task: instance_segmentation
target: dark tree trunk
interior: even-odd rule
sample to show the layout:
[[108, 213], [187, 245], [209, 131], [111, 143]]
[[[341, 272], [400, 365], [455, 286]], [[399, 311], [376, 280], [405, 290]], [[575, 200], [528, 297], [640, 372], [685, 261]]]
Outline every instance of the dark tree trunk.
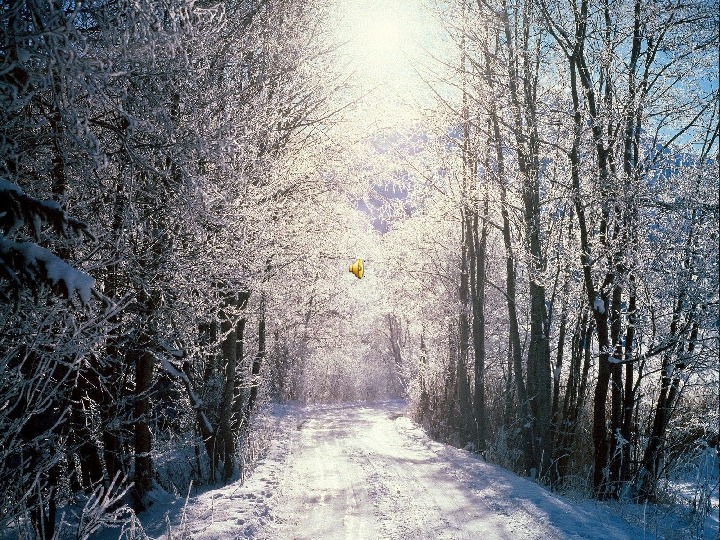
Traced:
[[183, 375], [182, 380], [193, 408], [196, 414], [197, 428], [203, 441], [208, 458], [212, 461], [216, 454], [215, 447], [215, 433], [206, 412], [203, 402], [198, 397], [197, 391], [193, 383], [190, 361], [184, 361], [182, 368]]
[[[222, 453], [223, 468], [222, 473], [222, 479], [226, 482], [231, 478], [234, 471], [235, 457], [235, 436], [232, 429], [232, 415], [236, 386], [237, 354], [237, 341], [234, 322], [226, 311], [222, 316], [220, 327], [222, 337], [221, 348], [222, 359], [224, 366], [224, 384], [219, 409], [220, 415], [219, 419], [218, 436], [221, 447], [216, 449]], [[226, 306], [230, 311], [237, 306], [237, 294], [228, 292], [228, 296], [225, 300]]]
[[[608, 387], [611, 379], [610, 351], [611, 343], [608, 328], [608, 316], [609, 300], [607, 290], [614, 283], [614, 276], [611, 272], [607, 274], [600, 288], [596, 289], [593, 281], [590, 242], [580, 184], [580, 160], [579, 153], [583, 123], [583, 118], [580, 107], [580, 96], [581, 90], [586, 99], [591, 117], [597, 118], [596, 98], [585, 62], [583, 49], [585, 26], [587, 14], [587, 5], [584, 1], [581, 17], [578, 21], [577, 40], [572, 54], [569, 58], [571, 93], [574, 111], [574, 131], [570, 159], [574, 206], [578, 224], [584, 284], [589, 307], [592, 311], [598, 338], [598, 348], [600, 352], [598, 362], [598, 377], [594, 395], [592, 432], [594, 445], [594, 460], [593, 487], [597, 498], [604, 499], [609, 495], [605, 471], [609, 464], [609, 442], [606, 424]], [[608, 152], [603, 143], [603, 130], [599, 124], [593, 123], [592, 128], [598, 162], [599, 182], [600, 187], [608, 185], [609, 169]], [[604, 210], [598, 222], [598, 232], [601, 244], [607, 247], [607, 216]], [[578, 88], [578, 81], [582, 89]]]
[[621, 439], [626, 442], [622, 445], [620, 458], [621, 466], [619, 480], [624, 486], [630, 481], [631, 473], [630, 465], [631, 457], [631, 451], [634, 441], [633, 432], [633, 423], [635, 399], [634, 360], [634, 346], [635, 326], [637, 321], [636, 312], [636, 294], [633, 275], [629, 275], [630, 285], [628, 311], [628, 324], [626, 329], [624, 358], [625, 364], [625, 376], [623, 402], [623, 416], [620, 431]]
[[73, 489], [90, 494], [96, 486], [102, 482], [104, 478], [103, 469], [98, 447], [95, 443], [92, 432], [88, 425], [89, 421], [87, 410], [92, 406], [92, 402], [97, 400], [86, 398], [85, 394], [95, 390], [97, 393], [100, 389], [100, 382], [95, 369], [88, 369], [84, 375], [85, 384], [76, 384], [72, 390], [70, 401], [71, 407], [69, 420], [66, 427], [69, 447], [75, 449], [80, 462], [80, 473], [79, 478], [73, 477]]
[[512, 132], [514, 136], [519, 169], [523, 184], [522, 189], [523, 213], [529, 259], [530, 338], [528, 346], [526, 386], [530, 415], [527, 420], [531, 425], [533, 443], [530, 458], [530, 474], [539, 474], [551, 456], [551, 416], [552, 382], [549, 335], [550, 327], [546, 305], [546, 291], [539, 278], [544, 269], [545, 261], [541, 240], [539, 162], [539, 137], [537, 132], [536, 105], [537, 64], [533, 60], [530, 41], [530, 30], [533, 7], [531, 2], [523, 5], [522, 9], [514, 14], [519, 27], [515, 33], [510, 23], [511, 16], [507, 3], [503, 1], [501, 15], [507, 52], [508, 88], [513, 114]]
[[466, 221], [465, 216], [468, 211], [464, 208], [461, 212], [462, 239], [461, 248], [461, 268], [459, 294], [460, 304], [459, 327], [459, 336], [457, 366], [457, 402], [459, 409], [459, 421], [458, 430], [463, 437], [470, 437], [474, 435], [473, 407], [472, 402], [468, 369], [470, 342], [470, 293], [469, 289], [470, 279], [469, 273], [468, 240], [469, 231], [465, 227]]
[[[485, 219], [479, 236], [478, 232], [479, 220], [476, 210], [472, 216], [472, 221], [467, 225], [470, 232], [470, 253], [471, 289], [473, 320], [473, 338], [475, 375], [474, 412], [477, 436], [476, 441], [477, 452], [484, 453], [486, 446], [486, 429], [487, 417], [485, 399], [485, 362], [486, 358], [485, 343], [485, 295], [486, 261], [487, 227]], [[488, 206], [487, 195], [484, 199], [484, 218], [488, 215]]]
[[[389, 337], [389, 346], [395, 368], [396, 379], [403, 389], [407, 388], [408, 381], [403, 373], [404, 365], [402, 350], [403, 339], [402, 335], [403, 331], [402, 324], [394, 314], [388, 314], [386, 318], [388, 325]], [[389, 378], [388, 381], [388, 389], [392, 391], [395, 385], [395, 381]]]
[[503, 226], [502, 230], [506, 262], [506, 294], [508, 313], [510, 347], [512, 354], [512, 363], [516, 389], [520, 412], [520, 422], [522, 434], [524, 466], [527, 474], [531, 474], [534, 463], [532, 458], [534, 454], [534, 447], [531, 426], [531, 420], [526, 387], [524, 382], [522, 364], [522, 349], [517, 314], [515, 269], [510, 226], [505, 178], [504, 158], [498, 118], [495, 110], [491, 109], [490, 115], [494, 139], [493, 143], [496, 151], [501, 201], [501, 211]]
[[578, 317], [572, 342], [571, 353], [571, 362], [558, 437], [555, 447], [555, 467], [556, 475], [553, 479], [553, 485], [561, 486], [567, 476], [576, 435], [580, 414], [584, 407], [587, 391], [588, 377], [591, 361], [593, 320], [589, 318], [587, 310], [583, 310], [582, 315]]
[[[147, 510], [146, 496], [152, 488], [153, 476], [151, 416], [151, 391], [153, 384], [155, 361], [155, 350], [157, 350], [158, 326], [157, 320], [158, 310], [161, 305], [161, 291], [157, 289], [147, 290], [147, 283], [160, 277], [163, 260], [167, 251], [171, 247], [162, 229], [157, 228], [152, 237], [147, 236], [149, 256], [143, 260], [139, 276], [142, 280], [135, 284], [138, 297], [136, 305], [138, 317], [136, 323], [139, 327], [137, 336], [128, 352], [133, 357], [126, 365], [135, 366], [134, 383], [134, 411], [133, 415], [134, 429], [134, 507], [136, 511]], [[137, 177], [141, 180], [151, 182], [151, 175], [142, 171]], [[147, 204], [147, 208], [152, 208], [152, 201], [142, 201]], [[158, 222], [162, 223], [166, 216], [158, 216]]]
[[460, 422], [458, 418], [459, 412], [457, 404], [457, 377], [458, 367], [457, 352], [458, 354], [456, 325], [455, 321], [451, 320], [448, 323], [448, 361], [447, 370], [445, 375], [444, 402], [446, 406], [442, 409], [447, 410], [449, 426], [456, 425]]
[[[109, 483], [122, 468], [120, 456], [121, 446], [119, 430], [112, 421], [121, 415], [118, 399], [124, 392], [122, 385], [125, 367], [117, 369], [125, 364], [122, 351], [123, 344], [122, 331], [122, 315], [118, 314], [110, 318], [110, 330], [105, 351], [105, 358], [101, 360], [98, 367], [103, 383], [98, 386], [98, 400], [103, 417], [103, 456], [107, 476], [105, 480]], [[117, 181], [115, 188], [111, 226], [115, 236], [115, 246], [120, 245], [119, 238], [123, 233], [125, 217], [128, 202], [123, 181]], [[129, 287], [128, 279], [117, 262], [113, 262], [108, 268], [105, 280], [105, 293], [109, 298], [118, 299], [122, 296], [122, 287]], [[114, 261], [121, 260], [123, 254], [114, 248], [112, 255]], [[128, 122], [125, 118], [122, 123], [122, 131], [128, 136], [127, 131], [130, 127]], [[129, 164], [132, 160], [131, 155], [125, 154]]]
[[[238, 363], [241, 368], [236, 375], [239, 379], [239, 385], [242, 389], [246, 386], [244, 364], [245, 352], [244, 341], [247, 319], [244, 314], [238, 321], [236, 327], [235, 332], [237, 343], [237, 353]], [[243, 411], [244, 395], [242, 391], [236, 391], [233, 403], [233, 430], [237, 436], [240, 432], [240, 427], [243, 421]], [[241, 310], [245, 310], [247, 306], [250, 296], [250, 291], [242, 290], [239, 294], [239, 306]]]
[[[134, 419], [134, 443], [135, 459], [134, 484], [134, 510], [141, 511], [147, 509], [145, 498], [152, 488], [153, 474], [152, 451], [152, 434], [149, 426], [150, 404], [150, 392], [152, 385], [154, 369], [154, 358], [152, 352], [146, 349], [134, 350], [135, 360], [135, 396]], [[147, 345], [149, 343], [148, 336], [144, 336], [140, 343]]]
[[251, 415], [253, 412], [257, 401], [260, 384], [260, 374], [261, 368], [266, 356], [266, 324], [264, 304], [264, 299], [262, 304], [260, 318], [258, 322], [258, 350], [253, 362], [251, 372], [251, 384], [249, 397], [243, 413], [243, 422], [245, 429], [249, 428]]
[[[560, 403], [560, 383], [564, 357], [565, 342], [567, 329], [568, 309], [567, 303], [568, 283], [566, 278], [563, 294], [561, 313], [560, 317], [556, 359], [553, 375], [553, 389], [551, 419], [551, 435], [555, 444], [553, 444], [553, 453], [550, 457], [551, 467], [550, 476], [552, 485], [557, 484], [559, 477], [557, 467], [557, 444], [560, 440], [560, 424], [561, 420]], [[566, 396], [571, 392], [571, 388], [573, 376], [571, 365], [571, 372], [568, 378], [568, 383], [566, 391]]]
[[[595, 465], [593, 475], [593, 484], [597, 498], [604, 499], [609, 496], [606, 470], [609, 460], [609, 442], [606, 424], [607, 416], [607, 399], [612, 370], [612, 366], [608, 352], [610, 344], [607, 326], [607, 311], [597, 307], [593, 310], [598, 337], [598, 347], [600, 351], [598, 363], [598, 376], [594, 395], [592, 432], [594, 445], [594, 459]], [[598, 292], [599, 301], [607, 306], [607, 297]]]
[[619, 495], [621, 489], [620, 480], [620, 473], [622, 465], [623, 443], [621, 436], [621, 431], [623, 420], [623, 388], [621, 359], [623, 359], [622, 346], [620, 342], [621, 326], [621, 316], [620, 307], [622, 300], [622, 288], [616, 285], [613, 290], [613, 296], [610, 313], [611, 338], [613, 345], [613, 353], [611, 357], [611, 413], [610, 432], [611, 436], [610, 443], [609, 479], [608, 494], [615, 497]]

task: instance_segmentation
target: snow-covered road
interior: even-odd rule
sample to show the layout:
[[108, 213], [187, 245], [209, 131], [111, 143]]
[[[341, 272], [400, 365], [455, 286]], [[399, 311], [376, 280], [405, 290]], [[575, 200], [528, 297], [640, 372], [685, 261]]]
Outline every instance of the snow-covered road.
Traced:
[[[485, 538], [513, 539], [518, 538], [549, 538], [561, 536], [535, 507], [525, 501], [507, 502], [506, 497], [510, 485], [498, 478], [481, 481], [471, 466], [482, 466], [481, 462], [463, 453], [459, 456], [445, 447], [432, 442], [394, 407], [356, 407], [340, 406], [314, 410], [312, 415], [301, 422], [283, 491], [284, 504], [276, 510], [281, 524], [270, 535], [279, 538], [306, 539], [330, 538], [359, 539], [388, 538], [398, 539]], [[464, 462], [471, 459], [470, 467], [458, 467], [458, 457]]]
[[174, 530], [184, 529], [190, 538], [213, 540], [247, 538], [271, 540], [330, 539], [478, 539], [482, 540], [551, 539], [653, 539], [651, 532], [632, 525], [593, 502], [576, 503], [550, 493], [534, 483], [489, 464], [467, 452], [433, 441], [404, 415], [403, 403], [368, 404], [287, 408], [277, 421], [274, 445], [245, 484], [207, 492], [191, 500], [182, 522]]
[[470, 453], [433, 441], [405, 416], [403, 403], [385, 403], [374, 405], [339, 405], [300, 409], [286, 419], [295, 426], [286, 432], [288, 440], [280, 455], [272, 453], [242, 489], [252, 489], [252, 484], [270, 485], [276, 490], [273, 498], [262, 501], [261, 510], [255, 509], [256, 520], [243, 530], [245, 536], [274, 540], [295, 539], [546, 539], [554, 538], [613, 539], [653, 537], [590, 504], [578, 505], [556, 496], [535, 484], [482, 461]]

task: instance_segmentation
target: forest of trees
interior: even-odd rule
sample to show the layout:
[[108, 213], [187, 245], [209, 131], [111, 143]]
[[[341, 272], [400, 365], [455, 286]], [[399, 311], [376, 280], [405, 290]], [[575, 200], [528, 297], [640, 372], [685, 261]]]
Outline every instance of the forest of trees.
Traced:
[[[718, 199], [719, 178], [718, 9], [717, 1], [590, 0], [439, 0], [428, 5], [444, 30], [443, 54], [428, 51], [419, 68], [435, 99], [422, 120], [394, 131], [357, 137], [344, 126], [358, 100], [351, 81], [336, 64], [343, 47], [328, 29], [334, 2], [295, 0], [0, 0], [0, 529], [21, 538], [87, 538], [108, 524], [129, 523], [150, 506], [154, 489], [186, 494], [190, 486], [224, 483], [244, 477], [258, 451], [255, 420], [268, 400], [326, 401], [405, 398], [414, 417], [429, 433], [557, 490], [574, 489], [594, 498], [654, 503], [666, 496], [671, 475], [719, 452]], [[693, 497], [697, 511], [707, 513], [713, 485], [704, 472]], [[356, 256], [367, 258], [366, 278], [357, 282], [346, 267]]]
[[[589, 463], [574, 456], [592, 453], [592, 486], [596, 496], [654, 498], [662, 467], [689, 444], [717, 444], [717, 423], [697, 424], [695, 415], [717, 418], [717, 355], [718, 93], [708, 74], [717, 58], [717, 13], [710, 3], [660, 5], [635, 2], [578, 3], [574, 12], [544, 1], [494, 5], [458, 3], [448, 21], [459, 50], [459, 68], [450, 81], [462, 98], [446, 104], [458, 127], [449, 135], [460, 158], [447, 167], [447, 184], [452, 183], [460, 247], [448, 264], [456, 306], [443, 383], [423, 381], [417, 415], [439, 426], [438, 412], [448, 423], [447, 429], [475, 442], [480, 453], [498, 445], [487, 436], [502, 430], [516, 453], [512, 467], [560, 486]], [[592, 450], [579, 448], [587, 431], [591, 434]], [[488, 331], [496, 345], [488, 348]]]

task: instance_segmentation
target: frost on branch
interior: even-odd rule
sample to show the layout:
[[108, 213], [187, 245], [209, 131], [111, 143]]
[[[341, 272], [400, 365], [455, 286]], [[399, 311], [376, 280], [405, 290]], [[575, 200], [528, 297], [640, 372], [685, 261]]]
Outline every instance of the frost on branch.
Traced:
[[120, 471], [118, 471], [109, 486], [100, 485], [96, 486], [93, 492], [88, 498], [80, 514], [75, 516], [77, 520], [77, 538], [85, 540], [93, 537], [93, 535], [105, 528], [119, 525], [128, 521], [128, 517], [133, 517], [129, 508], [123, 504], [125, 496], [132, 485], [122, 484]]
[[25, 285], [35, 289], [38, 283], [46, 282], [53, 286], [60, 286], [63, 294], [70, 298], [77, 293], [84, 304], [89, 302], [92, 288], [95, 281], [91, 276], [75, 268], [45, 248], [29, 242], [13, 242], [0, 237], [0, 275], [9, 279], [17, 285]]
[[69, 216], [61, 209], [59, 204], [53, 201], [44, 201], [28, 196], [15, 184], [0, 178], [0, 229], [3, 235], [11, 235], [23, 228], [27, 228], [35, 239], [39, 239], [41, 229], [43, 225], [50, 225], [58, 236], [64, 237], [84, 235], [89, 238], [93, 238], [85, 224]]
[[56, 202], [39, 200], [25, 194], [16, 184], [0, 179], [0, 279], [7, 279], [15, 290], [26, 287], [36, 292], [43, 283], [59, 289], [66, 297], [71, 298], [77, 294], [84, 304], [88, 304], [95, 281], [90, 275], [74, 267], [47, 249], [31, 241], [10, 239], [23, 230], [29, 231], [34, 239], [39, 239], [43, 225], [49, 225], [58, 236], [64, 237], [84, 235], [92, 238], [85, 224], [68, 216]]

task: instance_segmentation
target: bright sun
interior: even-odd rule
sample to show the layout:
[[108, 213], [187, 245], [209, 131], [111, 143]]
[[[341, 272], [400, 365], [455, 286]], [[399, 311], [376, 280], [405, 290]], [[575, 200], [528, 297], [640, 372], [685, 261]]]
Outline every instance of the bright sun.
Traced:
[[401, 30], [397, 19], [384, 19], [378, 16], [368, 19], [364, 25], [359, 29], [359, 40], [362, 46], [367, 49], [370, 53], [378, 55], [385, 53], [393, 53], [401, 47]]
[[[396, 76], [403, 51], [412, 41], [412, 35], [408, 26], [403, 24], [402, 19], [407, 19], [407, 13], [398, 12], [397, 5], [389, 1], [375, 3], [360, 10], [350, 10], [343, 32], [348, 48], [349, 57], [355, 71], [369, 83], [380, 82], [384, 78]], [[372, 81], [375, 77], [379, 81]]]
[[[390, 101], [395, 102], [419, 91], [425, 84], [418, 75], [418, 64], [422, 62], [423, 50], [432, 49], [440, 31], [438, 22], [424, 9], [425, 0], [335, 0], [337, 8], [334, 12], [337, 21], [334, 25], [336, 40], [343, 44], [340, 53], [341, 61], [352, 75], [352, 80], [362, 95], [373, 94], [369, 99], [382, 102], [384, 107]], [[377, 109], [377, 117], [382, 113]]]
[[437, 19], [428, 12], [426, 0], [334, 0], [332, 29], [335, 41], [342, 44], [338, 53], [338, 62], [355, 91], [355, 98], [362, 102], [358, 108], [360, 123], [383, 124], [396, 124], [417, 115], [419, 108], [418, 102], [428, 97], [417, 97], [427, 91], [427, 84], [419, 74], [423, 63], [427, 63], [427, 52], [437, 50], [443, 31]]

